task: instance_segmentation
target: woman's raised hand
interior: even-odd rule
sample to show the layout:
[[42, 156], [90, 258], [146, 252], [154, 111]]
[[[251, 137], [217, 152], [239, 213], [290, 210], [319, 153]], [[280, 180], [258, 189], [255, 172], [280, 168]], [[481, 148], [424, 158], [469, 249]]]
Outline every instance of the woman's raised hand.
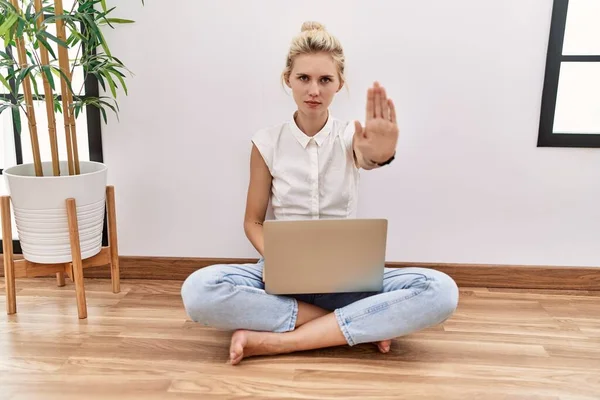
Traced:
[[387, 97], [385, 89], [376, 81], [373, 86], [367, 90], [367, 97], [365, 127], [363, 128], [359, 122], [355, 120], [355, 125], [357, 137], [356, 145], [363, 158], [372, 162], [380, 163], [388, 160], [394, 155], [399, 134], [399, 130], [396, 119], [396, 113], [394, 105], [391, 99]]

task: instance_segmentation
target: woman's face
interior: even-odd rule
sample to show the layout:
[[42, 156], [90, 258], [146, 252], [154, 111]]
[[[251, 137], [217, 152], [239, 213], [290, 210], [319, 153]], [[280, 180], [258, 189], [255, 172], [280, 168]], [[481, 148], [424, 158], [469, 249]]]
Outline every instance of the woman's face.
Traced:
[[293, 96], [299, 110], [307, 115], [317, 115], [326, 111], [333, 100], [334, 96], [342, 87], [339, 77], [338, 69], [335, 62], [329, 54], [325, 53], [317, 53], [315, 54], [303, 54], [296, 57], [293, 63], [293, 67], [288, 80], [288, 85], [292, 90]]

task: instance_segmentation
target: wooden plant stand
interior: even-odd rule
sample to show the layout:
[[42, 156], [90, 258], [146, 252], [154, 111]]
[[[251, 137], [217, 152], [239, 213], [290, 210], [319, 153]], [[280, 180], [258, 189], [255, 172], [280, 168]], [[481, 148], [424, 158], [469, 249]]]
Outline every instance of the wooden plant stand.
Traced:
[[65, 199], [67, 212], [71, 247], [72, 261], [63, 263], [47, 264], [36, 263], [23, 259], [15, 260], [13, 251], [12, 240], [10, 196], [0, 196], [2, 224], [3, 254], [6, 288], [7, 314], [16, 314], [16, 301], [15, 278], [27, 278], [44, 276], [56, 274], [58, 286], [65, 286], [64, 274], [68, 275], [75, 285], [78, 313], [80, 319], [87, 319], [87, 307], [84, 283], [83, 269], [91, 267], [110, 266], [111, 272], [112, 292], [120, 293], [120, 276], [118, 252], [114, 187], [110, 185], [106, 187], [106, 199], [109, 246], [103, 246], [99, 254], [82, 260], [81, 255], [75, 198]]

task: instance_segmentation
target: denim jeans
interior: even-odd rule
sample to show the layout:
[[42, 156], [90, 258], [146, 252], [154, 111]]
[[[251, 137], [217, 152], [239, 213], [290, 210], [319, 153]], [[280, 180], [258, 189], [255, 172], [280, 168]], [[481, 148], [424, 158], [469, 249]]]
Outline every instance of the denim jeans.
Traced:
[[450, 317], [457, 307], [459, 295], [457, 285], [449, 276], [436, 270], [420, 268], [385, 268], [382, 292], [315, 294], [282, 296], [266, 294], [262, 279], [263, 261], [259, 260], [256, 264], [219, 264], [200, 269], [190, 275], [182, 285], [181, 293], [186, 312], [193, 321], [221, 330], [232, 330], [243, 329], [259, 331], [286, 332], [295, 328], [298, 311], [298, 301], [309, 303], [335, 313], [338, 324], [349, 346], [395, 338], [441, 323]]

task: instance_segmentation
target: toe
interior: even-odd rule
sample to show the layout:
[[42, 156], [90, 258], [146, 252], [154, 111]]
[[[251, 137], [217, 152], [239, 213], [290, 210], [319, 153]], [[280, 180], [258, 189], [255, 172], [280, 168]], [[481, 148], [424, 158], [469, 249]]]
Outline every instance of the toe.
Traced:
[[383, 353], [387, 353], [390, 351], [391, 345], [391, 341], [387, 340], [389, 341], [384, 341], [379, 343], [378, 346], [379, 350]]

